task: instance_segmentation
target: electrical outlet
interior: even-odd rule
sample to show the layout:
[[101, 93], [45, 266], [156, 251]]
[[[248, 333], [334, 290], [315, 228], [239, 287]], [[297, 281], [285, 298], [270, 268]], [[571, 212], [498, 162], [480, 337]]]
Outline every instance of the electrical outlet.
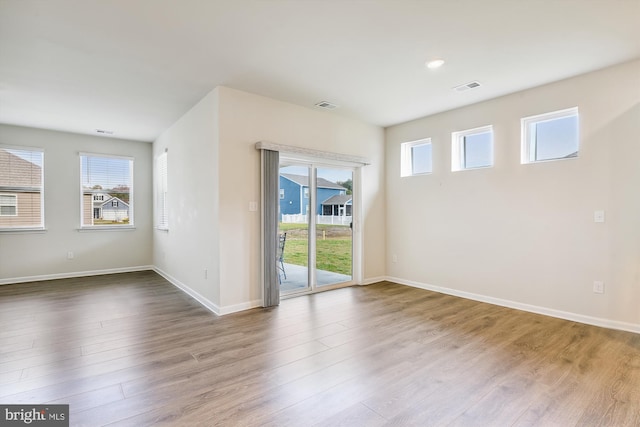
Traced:
[[204, 279], [207, 279], [208, 277], [208, 270], [206, 269], [204, 269]]
[[594, 281], [593, 284], [593, 292], [596, 293], [603, 294], [604, 292], [604, 282], [600, 281]]
[[67, 259], [69, 260], [74, 259], [74, 253], [70, 251], [67, 254]]
[[604, 223], [605, 221], [605, 212], [602, 210], [597, 210], [599, 211], [594, 211], [594, 222], [599, 223]]
[[397, 256], [398, 255], [394, 254], [392, 256], [392, 262], [397, 263], [398, 259], [397, 260]]

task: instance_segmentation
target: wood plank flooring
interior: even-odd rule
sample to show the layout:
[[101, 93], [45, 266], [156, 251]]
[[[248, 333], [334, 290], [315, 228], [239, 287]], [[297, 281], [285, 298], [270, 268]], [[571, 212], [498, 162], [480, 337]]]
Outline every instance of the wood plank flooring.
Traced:
[[165, 426], [402, 426], [409, 425], [432, 426], [640, 426], [640, 335], [604, 329], [485, 304], [390, 283], [342, 289], [283, 301], [279, 308], [251, 310], [222, 317], [215, 316], [152, 271], [0, 286], [0, 403], [69, 403], [71, 426]]

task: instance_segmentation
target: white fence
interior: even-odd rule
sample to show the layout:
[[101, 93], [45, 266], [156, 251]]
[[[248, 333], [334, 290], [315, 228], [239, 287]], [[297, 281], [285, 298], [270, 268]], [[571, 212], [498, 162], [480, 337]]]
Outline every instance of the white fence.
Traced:
[[[347, 225], [349, 225], [352, 221], [352, 216], [343, 216], [321, 215], [316, 215], [316, 223], [319, 224]], [[288, 215], [282, 214], [282, 223], [293, 223], [304, 224], [308, 223], [307, 215], [300, 214], [296, 214]]]

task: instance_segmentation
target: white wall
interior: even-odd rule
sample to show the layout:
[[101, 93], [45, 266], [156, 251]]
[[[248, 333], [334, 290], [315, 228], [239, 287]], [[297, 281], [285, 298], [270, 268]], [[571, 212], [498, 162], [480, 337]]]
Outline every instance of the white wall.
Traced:
[[[364, 168], [363, 179], [365, 259], [364, 279], [384, 276], [384, 146], [382, 129], [340, 116], [310, 109], [219, 86], [154, 142], [154, 158], [168, 148], [169, 232], [154, 230], [154, 263], [163, 274], [218, 312], [225, 313], [255, 306], [261, 304], [260, 211], [249, 211], [249, 202], [260, 202], [260, 154], [255, 148], [255, 142], [265, 141], [367, 157], [374, 163]], [[208, 279], [204, 278], [204, 269], [208, 269]]]
[[[152, 261], [151, 230], [151, 179], [152, 175], [151, 158], [151, 144], [147, 143], [5, 125], [0, 125], [0, 144], [44, 148], [45, 224], [46, 232], [0, 233], [0, 283], [10, 283], [28, 280], [84, 274], [101, 271], [114, 271], [149, 267]], [[78, 231], [80, 223], [80, 179], [79, 152], [86, 152], [130, 156], [134, 158], [134, 179], [135, 231]], [[74, 252], [74, 259], [67, 260], [67, 251]]]
[[[386, 133], [387, 191], [387, 275], [400, 281], [420, 286], [444, 287], [453, 292], [505, 300], [568, 314], [603, 320], [617, 327], [640, 330], [640, 166], [640, 62], [636, 61], [388, 128]], [[579, 157], [575, 159], [527, 165], [520, 165], [520, 118], [575, 106], [579, 106], [581, 142]], [[495, 148], [495, 167], [488, 169], [451, 172], [451, 132], [494, 124]], [[433, 144], [434, 170], [432, 175], [400, 178], [400, 143], [431, 136]], [[593, 280], [604, 280], [606, 289], [603, 296], [592, 292]], [[606, 223], [593, 223], [594, 210], [606, 210]], [[395, 253], [398, 262], [391, 262]]]
[[219, 311], [220, 298], [218, 214], [219, 199], [218, 148], [218, 100], [217, 89], [210, 93], [156, 140], [153, 145], [153, 162], [167, 148], [168, 182], [168, 205], [169, 231], [153, 230], [154, 264], [160, 272], [214, 310]]
[[255, 148], [255, 142], [264, 141], [345, 154], [363, 156], [373, 163], [363, 168], [363, 201], [364, 281], [384, 275], [385, 244], [384, 179], [384, 134], [382, 128], [327, 112], [319, 111], [220, 86], [220, 251], [221, 304], [226, 307], [241, 307], [247, 303], [254, 304], [261, 300], [260, 271], [260, 212], [250, 212], [248, 206], [251, 201], [260, 201], [260, 154]]

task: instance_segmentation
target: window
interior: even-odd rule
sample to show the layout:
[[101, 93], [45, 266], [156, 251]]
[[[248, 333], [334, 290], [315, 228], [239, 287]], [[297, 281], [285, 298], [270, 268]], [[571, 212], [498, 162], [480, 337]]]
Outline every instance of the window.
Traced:
[[280, 199], [284, 199], [285, 197], [285, 193], [284, 189], [280, 189], [279, 191], [279, 195]]
[[457, 171], [480, 168], [493, 167], [493, 130], [492, 126], [481, 127], [452, 133], [452, 171]]
[[554, 160], [574, 158], [578, 156], [579, 147], [578, 124], [578, 107], [534, 116], [521, 119], [522, 144], [521, 149], [521, 163], [530, 163]]
[[17, 216], [17, 194], [0, 194], [0, 216]]
[[5, 147], [0, 147], [0, 230], [29, 229], [44, 229], [44, 199], [43, 174], [44, 154], [42, 150], [36, 149], [16, 149]]
[[428, 174], [432, 172], [432, 149], [431, 138], [424, 139], [401, 144], [401, 176], [404, 177], [424, 174]]
[[167, 203], [168, 183], [168, 174], [167, 153], [166, 151], [157, 157], [157, 197], [156, 201], [157, 205], [157, 228], [163, 230], [168, 230], [169, 226], [168, 221], [168, 207]]
[[80, 153], [81, 171], [81, 227], [133, 227], [133, 158], [88, 154]]
[[309, 189], [310, 188], [306, 187], [304, 189], [304, 198], [309, 198]]

